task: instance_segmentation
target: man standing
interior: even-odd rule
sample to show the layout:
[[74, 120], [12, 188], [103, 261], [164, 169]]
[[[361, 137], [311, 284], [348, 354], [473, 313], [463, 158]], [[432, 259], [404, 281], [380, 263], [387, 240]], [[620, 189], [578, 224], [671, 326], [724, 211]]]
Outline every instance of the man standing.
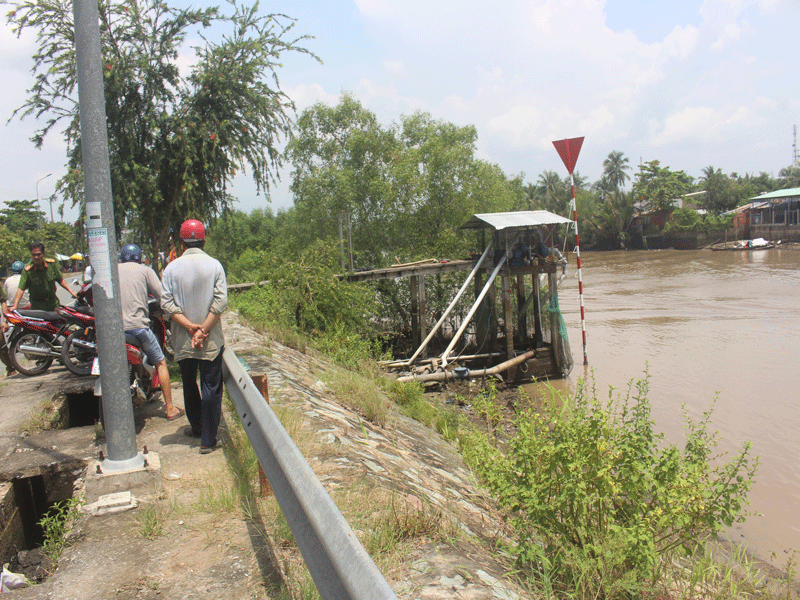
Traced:
[[[224, 340], [220, 317], [227, 306], [227, 289], [226, 276], [222, 265], [204, 252], [205, 228], [199, 220], [189, 219], [182, 224], [179, 234], [184, 251], [182, 255], [168, 264], [163, 273], [162, 310], [171, 317], [173, 349], [181, 371], [184, 394], [184, 405], [190, 425], [185, 431], [187, 435], [201, 438], [200, 454], [211, 453], [219, 444], [217, 436], [221, 415], [222, 385], [222, 356]], [[199, 389], [196, 380], [198, 369], [200, 374]]]
[[128, 244], [122, 248], [118, 267], [120, 291], [120, 300], [123, 318], [123, 328], [125, 333], [136, 338], [139, 342], [150, 363], [156, 367], [166, 409], [166, 418], [171, 421], [183, 416], [184, 411], [173, 406], [170, 378], [166, 361], [158, 340], [150, 328], [149, 309], [149, 295], [160, 300], [162, 291], [160, 282], [154, 270], [142, 264], [142, 250], [135, 244]]
[[32, 262], [23, 269], [19, 283], [18, 289], [12, 304], [11, 310], [16, 310], [20, 302], [25, 290], [29, 290], [31, 309], [53, 311], [60, 304], [56, 295], [56, 283], [67, 290], [72, 297], [76, 299], [76, 294], [69, 286], [64, 279], [58, 264], [54, 259], [44, 259], [45, 248], [43, 242], [33, 242], [29, 245]]
[[[5, 289], [7, 299], [14, 299], [19, 286], [19, 282], [21, 278], [21, 273], [23, 272], [25, 265], [22, 261], [18, 260], [12, 263], [10, 268], [12, 275], [7, 278], [3, 284]], [[29, 306], [29, 295], [26, 290], [23, 294], [20, 304], [24, 307]]]

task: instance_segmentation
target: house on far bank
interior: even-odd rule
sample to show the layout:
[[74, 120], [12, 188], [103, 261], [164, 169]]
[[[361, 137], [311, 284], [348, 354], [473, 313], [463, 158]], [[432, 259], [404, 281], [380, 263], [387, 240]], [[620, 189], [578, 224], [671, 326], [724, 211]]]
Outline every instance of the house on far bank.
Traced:
[[686, 194], [671, 201], [671, 206], [664, 208], [660, 208], [654, 205], [648, 200], [642, 200], [634, 203], [634, 214], [632, 225], [635, 232], [634, 247], [646, 249], [661, 249], [670, 247], [671, 242], [662, 233], [663, 229], [672, 218], [673, 211], [677, 208], [690, 208], [701, 214], [705, 214], [705, 210], [699, 208], [697, 201], [698, 197], [704, 195], [705, 190]]
[[773, 241], [789, 241], [800, 242], [800, 187], [779, 190], [759, 195], [751, 199], [751, 203], [738, 208], [744, 216], [739, 219], [749, 224], [749, 238], [763, 238]]

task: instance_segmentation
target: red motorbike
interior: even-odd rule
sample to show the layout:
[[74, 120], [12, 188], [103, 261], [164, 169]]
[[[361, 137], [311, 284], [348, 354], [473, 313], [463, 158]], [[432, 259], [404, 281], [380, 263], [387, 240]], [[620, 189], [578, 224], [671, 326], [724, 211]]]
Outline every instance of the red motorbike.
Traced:
[[[150, 363], [136, 338], [126, 334], [126, 354], [129, 367], [129, 382], [132, 401], [137, 405], [153, 401], [161, 390], [155, 365]], [[165, 356], [169, 356], [167, 349], [168, 330], [158, 300], [153, 298], [149, 304], [150, 328], [154, 333]], [[92, 346], [89, 342], [76, 337], [69, 343], [71, 347], [81, 348], [77, 352], [90, 349], [94, 351], [90, 365], [90, 372], [94, 375], [100, 375], [99, 361], [97, 360], [96, 345]], [[99, 376], [95, 381], [93, 394], [99, 398], [101, 421], [103, 413], [102, 404], [102, 391], [101, 380]]]
[[89, 303], [90, 293], [85, 287], [78, 292], [76, 301], [72, 306], [60, 307], [53, 311], [22, 309], [7, 312], [4, 316], [13, 328], [8, 340], [9, 355], [14, 368], [21, 373], [30, 376], [38, 375], [45, 372], [56, 358], [62, 359], [62, 349], [66, 339], [75, 332], [82, 332], [94, 327], [94, 317]]

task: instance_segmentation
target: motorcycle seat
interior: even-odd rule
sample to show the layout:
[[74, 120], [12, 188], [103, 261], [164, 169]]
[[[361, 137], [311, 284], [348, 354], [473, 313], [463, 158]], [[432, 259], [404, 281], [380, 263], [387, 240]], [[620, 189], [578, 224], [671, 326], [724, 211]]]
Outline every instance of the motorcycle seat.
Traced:
[[23, 317], [39, 319], [47, 321], [63, 321], [64, 319], [62, 315], [55, 311], [50, 311], [26, 309], [18, 309], [17, 312]]

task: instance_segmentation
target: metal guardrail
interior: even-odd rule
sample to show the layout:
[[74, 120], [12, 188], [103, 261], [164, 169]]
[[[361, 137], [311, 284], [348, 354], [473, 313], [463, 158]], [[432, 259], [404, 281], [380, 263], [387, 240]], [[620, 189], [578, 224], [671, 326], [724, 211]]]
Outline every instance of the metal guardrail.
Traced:
[[397, 600], [396, 596], [358, 540], [355, 534], [263, 397], [233, 351], [226, 347], [223, 356], [223, 370], [226, 389], [233, 400], [239, 417], [295, 538], [322, 600]]

